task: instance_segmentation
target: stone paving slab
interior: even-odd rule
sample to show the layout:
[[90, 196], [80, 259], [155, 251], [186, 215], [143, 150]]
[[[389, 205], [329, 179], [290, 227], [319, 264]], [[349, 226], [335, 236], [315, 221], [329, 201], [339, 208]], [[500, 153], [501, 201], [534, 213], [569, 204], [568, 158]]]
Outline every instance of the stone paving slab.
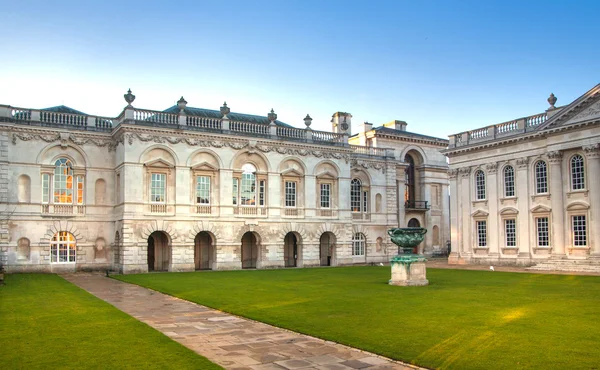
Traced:
[[135, 285], [122, 282], [95, 273], [78, 273], [61, 275], [68, 281], [80, 287], [124, 312], [158, 330], [201, 355], [227, 369], [250, 370], [365, 369], [373, 370], [392, 369], [421, 369], [415, 366], [394, 361], [374, 354], [316, 338], [235, 316]]

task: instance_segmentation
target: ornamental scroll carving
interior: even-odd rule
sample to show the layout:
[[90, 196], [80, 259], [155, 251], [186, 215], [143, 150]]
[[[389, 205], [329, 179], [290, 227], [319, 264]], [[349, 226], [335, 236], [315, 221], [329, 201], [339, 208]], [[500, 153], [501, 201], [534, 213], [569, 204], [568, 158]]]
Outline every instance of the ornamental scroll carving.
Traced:
[[497, 172], [498, 164], [496, 163], [490, 163], [486, 165], [486, 169], [489, 174], [495, 174]]
[[596, 143], [596, 144], [589, 145], [587, 146], [583, 146], [583, 149], [587, 158], [599, 158], [600, 156], [600, 143]]
[[526, 158], [520, 158], [516, 160], [517, 166], [517, 167], [522, 169], [523, 168], [527, 168], [529, 163], [529, 158], [525, 157]]
[[557, 163], [561, 163], [563, 155], [561, 151], [550, 151], [552, 152], [548, 152], [547, 155], [549, 162], [552, 163], [556, 164]]
[[456, 169], [451, 169], [447, 171], [448, 175], [450, 179], [456, 179], [458, 175], [458, 170]]
[[92, 144], [101, 147], [107, 147], [109, 151], [114, 151], [119, 141], [90, 137], [84, 137], [66, 133], [46, 134], [13, 133], [12, 139], [12, 143], [16, 145], [17, 139], [24, 141], [39, 140], [49, 143], [59, 141], [63, 147], [68, 145], [69, 142], [78, 145]]
[[352, 159], [350, 163], [351, 163], [351, 167], [355, 167], [355, 168], [359, 167], [364, 169], [368, 169], [371, 168], [376, 170], [380, 170], [384, 173], [386, 172], [385, 169], [385, 165], [381, 163], [376, 162], [372, 162], [360, 161], [356, 159]]
[[461, 177], [466, 178], [470, 177], [471, 169], [470, 167], [464, 167], [459, 169], [459, 174], [460, 172]]

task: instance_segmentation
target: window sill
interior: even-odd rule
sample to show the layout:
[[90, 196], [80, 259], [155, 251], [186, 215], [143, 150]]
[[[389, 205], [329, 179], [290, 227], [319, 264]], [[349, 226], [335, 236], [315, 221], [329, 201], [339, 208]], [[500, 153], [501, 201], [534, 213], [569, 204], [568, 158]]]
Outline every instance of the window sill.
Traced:
[[575, 246], [577, 247], [572, 247], [568, 248], [569, 254], [575, 256], [585, 256], [589, 254], [589, 252], [590, 248], [586, 246]]
[[488, 200], [486, 199], [482, 199], [480, 200], [473, 200], [472, 203], [473, 206], [483, 206], [487, 207], [488, 203]]
[[533, 250], [535, 254], [549, 255], [552, 252], [552, 248], [548, 246], [549, 247], [534, 247]]
[[572, 190], [568, 192], [567, 193], [567, 198], [576, 197], [581, 195], [586, 198], [588, 197], [588, 190], [583, 189], [581, 190]]
[[542, 199], [550, 200], [551, 198], [551, 194], [549, 193], [544, 193], [540, 194], [537, 194], [531, 195], [531, 200], [534, 201]]
[[503, 254], [508, 255], [517, 255], [519, 250], [519, 248], [517, 247], [502, 247], [501, 250]]

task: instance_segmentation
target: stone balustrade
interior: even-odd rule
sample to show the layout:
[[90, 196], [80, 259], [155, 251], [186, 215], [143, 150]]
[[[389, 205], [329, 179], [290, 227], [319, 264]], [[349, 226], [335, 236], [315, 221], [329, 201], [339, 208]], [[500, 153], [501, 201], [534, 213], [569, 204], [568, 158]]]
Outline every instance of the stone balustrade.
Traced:
[[450, 139], [449, 148], [452, 148], [485, 142], [503, 138], [527, 132], [532, 131], [538, 126], [544, 123], [548, 118], [547, 112], [535, 115], [484, 127], [456, 134], [449, 137]]
[[394, 157], [394, 149], [391, 148], [373, 147], [357, 145], [350, 145], [350, 148], [353, 150], [354, 154], [364, 155], [365, 156], [390, 157]]

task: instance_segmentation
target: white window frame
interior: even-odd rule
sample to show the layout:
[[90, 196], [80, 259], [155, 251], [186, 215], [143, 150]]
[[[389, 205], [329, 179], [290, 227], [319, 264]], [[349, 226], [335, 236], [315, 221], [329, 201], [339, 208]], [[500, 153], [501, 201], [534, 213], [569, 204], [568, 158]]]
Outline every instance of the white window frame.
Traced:
[[515, 197], [516, 193], [515, 184], [516, 186], [515, 179], [515, 171], [513, 166], [508, 165], [504, 167], [503, 173], [504, 193], [504, 197]]
[[578, 248], [584, 248], [588, 246], [587, 224], [588, 220], [586, 215], [583, 214], [571, 215], [571, 227], [573, 247]]
[[476, 220], [475, 223], [476, 228], [477, 248], [488, 248], [487, 243], [487, 220]]
[[[64, 206], [75, 205], [81, 206], [85, 204], [85, 193], [86, 189], [85, 178], [85, 173], [80, 169], [76, 169], [71, 159], [66, 157], [59, 157], [54, 161], [52, 165], [43, 166], [41, 173], [41, 204]], [[57, 187], [57, 181], [62, 180], [58, 177], [64, 177], [64, 190], [70, 190], [70, 201], [65, 202], [61, 201], [60, 197], [55, 194]], [[69, 169], [66, 175], [58, 173], [60, 166], [64, 164]], [[68, 185], [69, 181], [71, 185], [69, 189]], [[63, 190], [63, 185], [59, 187]]]
[[505, 218], [504, 221], [505, 243], [506, 248], [517, 248], [517, 223], [515, 218]]
[[536, 244], [537, 248], [550, 248], [551, 244], [550, 235], [550, 221], [549, 217], [545, 216], [541, 216], [539, 217], [535, 217], [535, 226]]
[[368, 187], [363, 185], [363, 181], [358, 178], [354, 178], [351, 182], [350, 191], [350, 203], [352, 213], [369, 213], [369, 194]]
[[549, 192], [548, 187], [548, 167], [547, 163], [543, 160], [539, 160], [534, 163], [534, 185], [536, 194], [546, 194]]
[[362, 233], [358, 232], [353, 234], [352, 243], [352, 256], [354, 257], [365, 256], [366, 244], [366, 236]]
[[475, 187], [476, 197], [475, 197], [477, 201], [484, 200], [486, 200], [486, 180], [485, 173], [481, 170], [477, 170], [474, 175], [475, 179]]
[[296, 208], [297, 206], [297, 182], [293, 181], [285, 181], [284, 183], [285, 195], [285, 207], [288, 208]]
[[[167, 174], [162, 172], [150, 172], [150, 191], [149, 195], [150, 199], [150, 203], [157, 204], [167, 204]], [[155, 186], [155, 184], [162, 184], [162, 196], [163, 200], [156, 200], [157, 196], [161, 195], [154, 192], [155, 189], [161, 189], [161, 187]], [[158, 180], [162, 179], [162, 181]]]
[[[60, 231], [55, 234], [50, 242], [50, 262], [54, 264], [69, 264], [76, 263], [76, 240], [73, 234], [69, 232], [65, 231]], [[61, 251], [64, 251], [66, 256], [66, 260], [61, 260]]]
[[[212, 180], [211, 176], [199, 174], [195, 176], [195, 201], [196, 205], [206, 206], [210, 206], [212, 202], [211, 203], [212, 191]], [[207, 192], [207, 196], [203, 198], [201, 192]]]
[[[319, 203], [320, 201], [320, 208], [325, 209], [331, 209], [331, 197], [332, 183], [323, 182], [319, 184], [320, 192]], [[326, 201], [323, 200], [326, 199]]]
[[585, 181], [585, 160], [583, 156], [579, 154], [574, 154], [569, 162], [570, 166], [571, 191], [586, 190]]

